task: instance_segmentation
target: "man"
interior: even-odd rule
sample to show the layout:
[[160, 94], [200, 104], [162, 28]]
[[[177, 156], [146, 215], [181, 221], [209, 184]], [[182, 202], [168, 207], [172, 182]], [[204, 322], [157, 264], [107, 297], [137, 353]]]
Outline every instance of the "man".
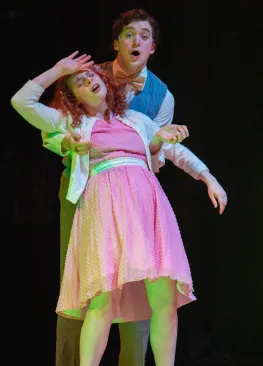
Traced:
[[[101, 69], [106, 70], [115, 77], [122, 86], [129, 104], [129, 108], [139, 111], [149, 116], [155, 123], [161, 127], [172, 123], [174, 111], [174, 99], [167, 87], [159, 78], [147, 69], [148, 58], [155, 53], [159, 38], [159, 30], [156, 21], [143, 10], [133, 9], [120, 15], [114, 23], [112, 32], [114, 49], [117, 53], [117, 57], [113, 62], [109, 62], [99, 65]], [[220, 213], [224, 211], [227, 200], [225, 192], [214, 177], [210, 174], [208, 169], [191, 151], [180, 144], [176, 144], [173, 156], [170, 157], [173, 163], [196, 179], [201, 179], [206, 183], [210, 198], [215, 208], [219, 203]], [[145, 356], [147, 348], [149, 333], [149, 321], [119, 324], [121, 343], [121, 350], [119, 360], [119, 366], [137, 366], [144, 365]], [[79, 366], [79, 341], [82, 322], [74, 320], [58, 317], [57, 332], [56, 366]], [[71, 163], [70, 154], [64, 157], [63, 162], [66, 167], [61, 178], [60, 198], [61, 204], [61, 242], [60, 265], [62, 275], [69, 240], [70, 232], [76, 206], [66, 200], [66, 195]], [[66, 135], [57, 134], [44, 139], [44, 146], [49, 149], [61, 155], [68, 150], [74, 151], [82, 155], [87, 154], [89, 150], [89, 141], [80, 141], [80, 136], [73, 134]], [[154, 167], [157, 172], [159, 167]]]

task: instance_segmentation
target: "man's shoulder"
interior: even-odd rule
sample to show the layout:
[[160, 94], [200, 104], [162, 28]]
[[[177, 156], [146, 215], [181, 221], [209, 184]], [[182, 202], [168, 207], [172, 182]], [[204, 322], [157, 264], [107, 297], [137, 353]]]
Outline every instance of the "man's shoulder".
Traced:
[[156, 82], [157, 82], [162, 85], [166, 87], [167, 89], [167, 85], [155, 74], [150, 70], [148, 68], [147, 71], [148, 75], [147, 76], [151, 78]]

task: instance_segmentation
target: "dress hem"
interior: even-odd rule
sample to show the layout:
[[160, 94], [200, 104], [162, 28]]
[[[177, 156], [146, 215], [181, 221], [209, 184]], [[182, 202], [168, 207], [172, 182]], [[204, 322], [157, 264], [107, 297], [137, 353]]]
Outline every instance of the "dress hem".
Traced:
[[[63, 312], [78, 311], [82, 312], [87, 306], [89, 302], [93, 297], [102, 292], [110, 292], [118, 290], [122, 290], [124, 285], [133, 282], [138, 282], [143, 281], [147, 279], [154, 281], [162, 277], [168, 277], [172, 280], [176, 281], [176, 288], [178, 292], [177, 296], [178, 296], [182, 299], [178, 305], [177, 303], [177, 309], [192, 302], [196, 300], [196, 298], [193, 294], [193, 290], [192, 283], [188, 283], [179, 279], [178, 276], [167, 275], [163, 275], [156, 277], [149, 277], [128, 281], [126, 281], [118, 286], [112, 288], [105, 291], [97, 290], [94, 295], [88, 298], [79, 305], [81, 306], [76, 306], [65, 309], [59, 308], [61, 309], [56, 308], [56, 313], [60, 316], [70, 319], [78, 320], [83, 321], [86, 316], [72, 316]], [[150, 319], [151, 315], [147, 316], [138, 318], [131, 317], [133, 318], [126, 317], [128, 318], [117, 317], [113, 319], [112, 323], [119, 323], [136, 321], [140, 321]], [[182, 288], [181, 290], [181, 285], [185, 285], [188, 286], [190, 290], [188, 294], [183, 293]]]

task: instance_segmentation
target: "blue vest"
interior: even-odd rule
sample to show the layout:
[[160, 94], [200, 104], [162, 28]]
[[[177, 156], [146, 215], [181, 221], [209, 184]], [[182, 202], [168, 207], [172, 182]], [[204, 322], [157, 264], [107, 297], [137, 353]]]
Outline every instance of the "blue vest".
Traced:
[[167, 91], [167, 87], [158, 77], [148, 70], [146, 82], [142, 91], [135, 95], [131, 102], [129, 106], [130, 109], [143, 113], [148, 116], [153, 120], [158, 114], [164, 99]]
[[[143, 90], [134, 96], [129, 106], [130, 109], [140, 112], [144, 114], [153, 119], [158, 115], [159, 111], [165, 97], [167, 90], [167, 86], [154, 74], [149, 70], [147, 70], [147, 78]], [[101, 69], [106, 71], [110, 74], [113, 75], [112, 66], [113, 62], [109, 61], [111, 62], [106, 62], [102, 64], [98, 65]]]

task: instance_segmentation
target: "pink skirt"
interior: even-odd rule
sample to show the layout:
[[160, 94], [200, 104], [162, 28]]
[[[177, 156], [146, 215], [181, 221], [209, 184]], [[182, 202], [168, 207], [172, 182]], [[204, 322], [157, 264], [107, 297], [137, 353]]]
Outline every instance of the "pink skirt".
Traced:
[[145, 279], [155, 280], [161, 277], [169, 277], [175, 281], [178, 308], [196, 299], [193, 293], [192, 279], [188, 261], [184, 248], [176, 218], [170, 204], [155, 175], [147, 169], [140, 166], [119, 166], [100, 172], [90, 178], [80, 199], [76, 210], [69, 244], [59, 298], [56, 311], [60, 315], [83, 320], [88, 309], [90, 301], [94, 296], [104, 292], [112, 291], [114, 308], [114, 322], [136, 321], [151, 318], [151, 311], [147, 297], [144, 283]]

